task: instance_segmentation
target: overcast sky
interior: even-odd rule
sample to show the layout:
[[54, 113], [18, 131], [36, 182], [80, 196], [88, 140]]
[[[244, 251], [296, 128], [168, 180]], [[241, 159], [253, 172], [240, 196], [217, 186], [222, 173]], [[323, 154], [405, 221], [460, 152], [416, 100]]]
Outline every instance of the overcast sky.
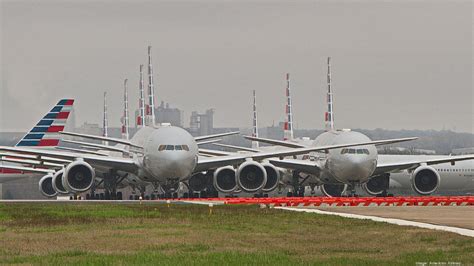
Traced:
[[153, 45], [157, 103], [163, 100], [183, 110], [186, 122], [192, 110], [203, 112], [208, 108], [215, 108], [215, 125], [219, 127], [251, 127], [252, 90], [257, 89], [260, 126], [267, 126], [284, 118], [285, 72], [291, 72], [295, 123], [296, 128], [323, 128], [326, 86], [326, 56], [332, 56], [335, 121], [337, 128], [448, 129], [463, 132], [474, 132], [472, 1], [346, 1], [177, 1], [164, 2], [68, 1], [1, 1], [1, 37], [0, 131], [27, 131], [60, 97], [76, 98], [76, 125], [86, 122], [101, 123], [103, 90], [109, 91], [109, 126], [119, 126], [122, 109], [123, 78], [129, 79], [131, 109], [138, 108], [138, 64], [146, 64], [146, 46]]

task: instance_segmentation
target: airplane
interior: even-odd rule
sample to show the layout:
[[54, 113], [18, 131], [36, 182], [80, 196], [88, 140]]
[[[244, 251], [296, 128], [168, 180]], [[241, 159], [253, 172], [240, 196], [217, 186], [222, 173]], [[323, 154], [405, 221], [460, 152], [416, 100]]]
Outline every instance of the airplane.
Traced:
[[[304, 183], [309, 183], [313, 192], [316, 186], [320, 186], [323, 193], [328, 196], [339, 196], [343, 194], [354, 195], [356, 185], [363, 185], [367, 192], [372, 195], [386, 194], [388, 179], [391, 172], [407, 169], [412, 174], [411, 181], [416, 192], [420, 194], [431, 194], [433, 186], [437, 187], [439, 183], [438, 175], [430, 165], [448, 162], [452, 164], [459, 161], [474, 159], [474, 156], [447, 156], [436, 158], [413, 158], [404, 161], [400, 156], [398, 161], [387, 162], [382, 155], [377, 154], [376, 144], [355, 147], [313, 152], [304, 156], [300, 159], [267, 160], [274, 166], [293, 170], [293, 185], [300, 196], [304, 194]], [[282, 141], [249, 136], [244, 137], [247, 139], [284, 147], [301, 149], [301, 148], [324, 145], [332, 145], [357, 142], [370, 141], [367, 135], [347, 129], [337, 130], [334, 126], [333, 96], [331, 85], [331, 72], [330, 57], [327, 61], [328, 68], [327, 77], [328, 90], [327, 95], [327, 111], [325, 115], [325, 121], [326, 131], [311, 142], [306, 139], [294, 139], [292, 132], [291, 100], [288, 96], [287, 107], [287, 116], [285, 126], [285, 139]], [[289, 83], [287, 89], [287, 97], [289, 94]], [[424, 184], [429, 183], [430, 187]]]
[[[40, 149], [52, 149], [58, 146], [60, 140], [58, 132], [63, 130], [69, 117], [73, 107], [74, 101], [73, 99], [61, 99], [44, 117], [28, 132], [19, 140], [15, 147], [28, 147]], [[30, 165], [34, 163], [39, 171], [44, 165], [60, 167], [58, 164], [58, 160], [46, 157], [43, 165], [35, 160], [35, 156], [20, 154], [13, 154], [6, 152], [0, 152], [0, 183], [31, 177], [40, 177], [39, 173], [33, 173], [25, 170], [26, 166], [21, 163], [28, 163], [25, 165]], [[40, 187], [47, 186], [46, 179], [42, 179], [38, 182]], [[43, 173], [47, 172], [39, 172]]]

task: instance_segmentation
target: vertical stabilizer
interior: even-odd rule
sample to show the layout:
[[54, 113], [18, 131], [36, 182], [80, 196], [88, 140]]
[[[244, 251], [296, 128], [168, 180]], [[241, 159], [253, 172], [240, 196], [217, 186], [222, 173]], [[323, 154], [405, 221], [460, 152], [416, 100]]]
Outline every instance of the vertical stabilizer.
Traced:
[[128, 79], [125, 79], [124, 82], [124, 111], [122, 121], [122, 138], [128, 140], [129, 138], [129, 119], [128, 100], [128, 89], [127, 87]]
[[138, 128], [145, 126], [145, 100], [144, 89], [143, 70], [143, 65], [140, 65], [140, 69], [139, 88], [139, 114], [137, 118], [136, 124]]
[[24, 137], [16, 144], [16, 146], [29, 147], [53, 147], [58, 146], [60, 140], [60, 136], [58, 132], [63, 131], [69, 117], [72, 111], [74, 99], [61, 99]]
[[[107, 106], [107, 92], [104, 92], [104, 96], [103, 117], [103, 135], [104, 137], [108, 137], [108, 123]], [[106, 145], [108, 145], [108, 143], [106, 142], [103, 143]]]
[[[258, 134], [258, 126], [257, 109], [256, 96], [256, 92], [257, 91], [253, 90], [253, 117], [252, 132], [252, 136], [255, 137], [259, 137]], [[252, 148], [259, 148], [259, 142], [257, 141], [252, 141]]]
[[147, 114], [149, 118], [149, 125], [154, 126], [155, 124], [155, 115], [154, 94], [154, 90], [153, 75], [152, 56], [151, 51], [152, 47], [148, 45], [148, 89], [149, 105], [147, 109]]
[[285, 113], [284, 134], [284, 140], [292, 140], [294, 139], [293, 128], [293, 123], [292, 102], [291, 98], [290, 81], [290, 75], [288, 72], [286, 75], [287, 86], [286, 87], [286, 98], [287, 96], [286, 103]]
[[327, 62], [327, 85], [328, 89], [327, 94], [327, 111], [325, 114], [325, 127], [326, 131], [330, 131], [334, 130], [334, 123], [333, 102], [333, 97], [331, 85], [331, 72], [330, 57], [328, 57]]

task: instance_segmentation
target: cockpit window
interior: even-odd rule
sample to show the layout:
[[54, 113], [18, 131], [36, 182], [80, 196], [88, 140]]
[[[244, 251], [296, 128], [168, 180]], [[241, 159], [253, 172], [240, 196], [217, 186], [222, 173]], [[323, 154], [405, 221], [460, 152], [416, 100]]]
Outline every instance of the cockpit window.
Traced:
[[357, 149], [345, 148], [341, 150], [341, 154], [367, 154], [367, 155], [369, 154], [369, 150], [367, 149]]
[[189, 149], [188, 145], [160, 145], [158, 149], [160, 151], [165, 151], [163, 150], [170, 151], [189, 151]]

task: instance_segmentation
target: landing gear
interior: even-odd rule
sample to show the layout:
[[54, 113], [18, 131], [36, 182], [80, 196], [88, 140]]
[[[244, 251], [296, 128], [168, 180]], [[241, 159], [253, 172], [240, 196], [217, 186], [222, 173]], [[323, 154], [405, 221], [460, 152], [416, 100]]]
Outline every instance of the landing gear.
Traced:
[[355, 197], [357, 196], [355, 186], [355, 182], [350, 182], [347, 186], [347, 196], [351, 197]]

